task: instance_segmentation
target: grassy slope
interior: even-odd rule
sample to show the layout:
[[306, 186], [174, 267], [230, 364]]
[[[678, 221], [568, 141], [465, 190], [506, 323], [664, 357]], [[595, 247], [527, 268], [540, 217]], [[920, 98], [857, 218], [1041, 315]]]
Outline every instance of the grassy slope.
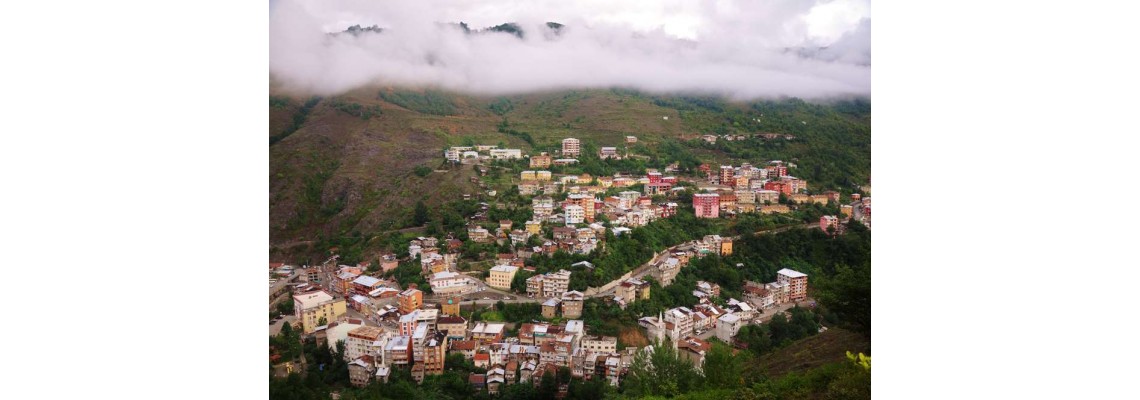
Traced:
[[756, 363], [761, 374], [774, 378], [782, 376], [792, 372], [803, 372], [827, 364], [844, 361], [846, 356], [846, 352], [870, 354], [871, 343], [868, 337], [844, 329], [834, 328], [820, 334], [797, 341], [785, 347], [764, 355], [759, 358]]
[[[484, 145], [502, 143], [530, 152], [534, 149], [521, 138], [497, 132], [497, 126], [506, 118], [512, 129], [529, 133], [538, 149], [554, 149], [565, 136], [577, 137], [598, 146], [621, 145], [625, 135], [636, 135], [644, 145], [653, 146], [665, 139], [691, 138], [723, 125], [742, 133], [761, 131], [749, 126], [732, 126], [726, 110], [713, 110], [697, 107], [683, 111], [654, 103], [655, 97], [618, 90], [578, 90], [508, 96], [513, 108], [502, 116], [491, 111], [488, 106], [502, 98], [483, 98], [447, 93], [449, 115], [434, 115], [420, 104], [397, 105], [379, 98], [379, 88], [361, 89], [337, 97], [339, 101], [379, 106], [383, 114], [364, 120], [331, 107], [332, 99], [327, 97], [313, 109], [299, 131], [270, 147], [270, 244], [296, 243], [322, 237], [367, 236], [409, 226], [411, 205], [421, 199], [431, 206], [459, 199], [463, 193], [477, 193], [477, 187], [468, 181], [475, 172], [469, 167], [457, 167], [445, 173], [436, 172], [421, 178], [412, 172], [417, 165], [446, 170], [442, 152], [445, 147], [462, 144], [467, 136]], [[293, 97], [287, 107], [270, 107], [271, 134], [277, 133], [290, 121], [302, 100]], [[737, 158], [715, 149], [692, 149], [703, 160], [730, 162], [763, 160]], [[836, 121], [836, 116], [807, 115], [798, 109], [783, 118], [805, 118], [812, 124]], [[746, 105], [727, 105], [738, 117], [760, 113]], [[305, 250], [275, 251], [270, 256], [292, 260]], [[812, 136], [805, 128], [786, 124], [784, 129], [805, 137]], [[869, 149], [869, 117], [865, 142]], [[869, 150], [865, 168], [869, 171]], [[320, 255], [306, 254], [312, 260]]]

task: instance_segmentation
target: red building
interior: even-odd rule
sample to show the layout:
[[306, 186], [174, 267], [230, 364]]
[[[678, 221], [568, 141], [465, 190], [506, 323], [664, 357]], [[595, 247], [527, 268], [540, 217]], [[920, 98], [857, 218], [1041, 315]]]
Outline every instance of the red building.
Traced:
[[793, 194], [792, 186], [788, 182], [782, 181], [769, 181], [764, 184], [763, 188], [766, 190], [772, 190], [787, 195]]
[[667, 218], [675, 215], [677, 208], [677, 203], [664, 203], [659, 205], [659, 216], [662, 218]]
[[786, 166], [782, 165], [770, 165], [765, 167], [769, 179], [779, 179], [779, 178], [787, 175], [787, 170]]
[[693, 195], [693, 204], [696, 215], [699, 218], [719, 218], [719, 194], [715, 193], [699, 193]]
[[650, 184], [657, 184], [662, 182], [662, 174], [658, 172], [650, 172], [647, 174], [649, 181]]

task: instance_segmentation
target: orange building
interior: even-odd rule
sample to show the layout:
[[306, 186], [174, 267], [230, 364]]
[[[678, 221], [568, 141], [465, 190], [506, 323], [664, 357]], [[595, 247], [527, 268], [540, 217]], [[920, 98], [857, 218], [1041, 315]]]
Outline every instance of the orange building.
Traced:
[[413, 287], [402, 292], [397, 295], [398, 309], [401, 315], [409, 313], [420, 308], [423, 303], [423, 292]]

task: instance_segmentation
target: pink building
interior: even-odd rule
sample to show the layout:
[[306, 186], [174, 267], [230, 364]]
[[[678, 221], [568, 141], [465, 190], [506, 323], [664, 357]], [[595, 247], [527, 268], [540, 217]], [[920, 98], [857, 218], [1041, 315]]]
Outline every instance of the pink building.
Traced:
[[826, 232], [830, 229], [839, 230], [838, 221], [838, 217], [831, 215], [823, 215], [820, 220], [820, 229]]
[[699, 218], [719, 218], [719, 194], [713, 193], [699, 193], [693, 195], [693, 204], [696, 216]]

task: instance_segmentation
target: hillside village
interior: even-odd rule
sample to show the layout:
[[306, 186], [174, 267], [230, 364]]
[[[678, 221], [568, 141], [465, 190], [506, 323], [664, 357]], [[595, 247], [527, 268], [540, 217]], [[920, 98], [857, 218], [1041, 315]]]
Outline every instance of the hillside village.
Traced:
[[[451, 146], [442, 151], [446, 163], [476, 167], [483, 192], [463, 193], [463, 201], [477, 205], [458, 230], [411, 238], [402, 252], [381, 254], [376, 261], [341, 265], [336, 254], [318, 266], [270, 264], [271, 309], [288, 315], [271, 316], [271, 335], [286, 330], [341, 352], [352, 385], [361, 387], [407, 373], [416, 383], [449, 370], [447, 366], [469, 363], [467, 382], [474, 390], [495, 396], [505, 385], [538, 384], [542, 376], [569, 369], [571, 379], [601, 380], [617, 388], [639, 352], [652, 350], [646, 343], [668, 343], [699, 369], [713, 341], [740, 348], [748, 346], [735, 338], [744, 327], [762, 325], [774, 318], [791, 320], [790, 309], [815, 308], [808, 275], [792, 268], [780, 268], [772, 282], [744, 282], [738, 298], [724, 297], [717, 282], [697, 281], [687, 302], [636, 319], [637, 335], [585, 323], [597, 307], [626, 310], [653, 297], [653, 290], [671, 287], [683, 269], [706, 256], [725, 257], [734, 255], [734, 235], [707, 234], [673, 244], [630, 270], [599, 272], [598, 255], [614, 251], [606, 246], [661, 221], [689, 215], [716, 232], [745, 218], [783, 218], [779, 229], [812, 227], [833, 236], [843, 234], [851, 220], [870, 228], [870, 197], [833, 190], [812, 190], [807, 181], [793, 176], [797, 164], [773, 159], [756, 165], [701, 165], [685, 172], [675, 163], [663, 168], [601, 176], [561, 171], [578, 163], [584, 146], [578, 138], [564, 138], [556, 151], [535, 154], [495, 145]], [[305, 369], [305, 360], [284, 358], [281, 348], [270, 353], [275, 372], [283, 374]], [[628, 148], [598, 147], [596, 158], [615, 161], [631, 156]], [[818, 217], [785, 217], [813, 204], [838, 211]], [[490, 218], [504, 208], [528, 217], [524, 220]], [[491, 181], [490, 170], [500, 170], [498, 181]], [[626, 145], [638, 143], [636, 136], [626, 136]], [[721, 140], [745, 140], [731, 135]]]

